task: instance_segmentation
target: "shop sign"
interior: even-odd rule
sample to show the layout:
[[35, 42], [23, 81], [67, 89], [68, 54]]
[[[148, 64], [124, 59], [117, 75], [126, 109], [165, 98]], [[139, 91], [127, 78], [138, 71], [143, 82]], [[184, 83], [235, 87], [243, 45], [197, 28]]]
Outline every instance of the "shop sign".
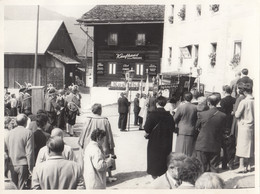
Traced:
[[149, 75], [153, 75], [156, 76], [157, 74], [157, 66], [153, 64], [150, 64], [149, 67]]
[[143, 59], [143, 55], [139, 53], [115, 53], [115, 58], [118, 59], [134, 60], [141, 60]]
[[129, 71], [130, 69], [130, 65], [128, 64], [123, 64], [122, 69], [122, 71]]
[[[111, 87], [116, 88], [125, 88], [128, 83], [123, 81], [111, 81]], [[129, 82], [129, 87], [131, 88], [135, 88], [139, 87], [140, 82]]]
[[100, 63], [98, 63], [97, 66], [97, 74], [100, 75], [104, 75], [104, 64]]

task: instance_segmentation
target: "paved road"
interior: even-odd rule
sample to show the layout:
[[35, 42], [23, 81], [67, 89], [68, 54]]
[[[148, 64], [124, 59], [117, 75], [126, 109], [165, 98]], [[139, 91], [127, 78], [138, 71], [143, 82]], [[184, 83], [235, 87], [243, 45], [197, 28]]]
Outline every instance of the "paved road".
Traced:
[[[103, 114], [101, 115], [108, 117], [111, 124], [113, 134], [116, 147], [115, 148], [115, 152], [117, 156], [116, 165], [116, 170], [112, 173], [119, 179], [114, 183], [107, 185], [107, 189], [144, 189], [148, 188], [152, 180], [151, 176], [147, 175], [146, 170], [146, 157], [147, 141], [144, 137], [144, 131], [139, 131], [137, 127], [133, 126], [133, 114], [131, 114], [130, 123], [131, 123], [129, 132], [120, 132], [117, 126], [118, 117], [117, 108], [116, 104], [103, 107]], [[233, 188], [237, 181], [242, 178], [246, 177], [246, 181], [250, 181], [251, 184], [254, 179], [254, 172], [243, 174], [238, 174], [233, 171], [223, 171], [219, 173], [221, 177], [225, 180], [227, 188]], [[76, 133], [79, 134], [85, 119], [84, 119], [90, 112], [90, 106], [86, 104], [82, 110], [83, 114], [77, 118], [77, 123], [75, 129]], [[78, 147], [77, 143], [78, 137], [65, 137], [66, 143], [72, 146], [77, 154]], [[83, 102], [88, 97], [83, 97]], [[87, 99], [85, 103], [87, 103]]]

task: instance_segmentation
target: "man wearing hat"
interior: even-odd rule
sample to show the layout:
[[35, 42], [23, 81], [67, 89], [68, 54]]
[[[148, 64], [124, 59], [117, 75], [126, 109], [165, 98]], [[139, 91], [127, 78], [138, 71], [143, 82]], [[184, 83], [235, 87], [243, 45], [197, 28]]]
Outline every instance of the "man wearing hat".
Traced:
[[123, 91], [120, 95], [120, 98], [118, 100], [118, 112], [119, 114], [118, 127], [120, 130], [121, 131], [126, 131], [127, 118], [129, 106], [130, 106], [130, 102], [128, 100], [125, 95], [127, 94], [124, 92]]
[[56, 126], [56, 114], [55, 110], [57, 105], [56, 102], [56, 91], [54, 87], [53, 87], [49, 90], [45, 103], [45, 111], [47, 112], [48, 120], [48, 121], [53, 127]]

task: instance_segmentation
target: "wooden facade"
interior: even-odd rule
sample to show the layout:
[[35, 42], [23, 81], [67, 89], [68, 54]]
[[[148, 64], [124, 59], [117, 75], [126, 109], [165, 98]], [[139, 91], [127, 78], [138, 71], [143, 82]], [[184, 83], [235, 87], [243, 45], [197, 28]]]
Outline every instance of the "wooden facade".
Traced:
[[[94, 28], [94, 86], [111, 87], [111, 82], [120, 82], [125, 81], [125, 71], [133, 69], [135, 72], [134, 81], [140, 81], [141, 79], [146, 80], [146, 70], [147, 68], [150, 80], [157, 75], [160, 71], [160, 61], [162, 54], [162, 47], [163, 25], [162, 23], [156, 23], [154, 24], [115, 24], [95, 25]], [[117, 45], [109, 45], [109, 41], [108, 38], [110, 33], [117, 33]], [[143, 45], [138, 45], [136, 42], [138, 33], [145, 34], [145, 41]], [[113, 73], [109, 72], [109, 64], [115, 64], [115, 72]], [[137, 64], [142, 65], [142, 73], [137, 68]]]
[[[75, 76], [75, 71], [76, 65], [80, 63], [76, 59], [77, 54], [74, 46], [69, 36], [69, 34], [63, 22], [61, 24], [53, 38], [46, 49], [44, 53], [39, 53], [38, 58], [37, 76], [37, 80], [36, 85], [44, 86], [49, 83], [51, 83], [58, 89], [69, 86], [74, 82]], [[5, 87], [14, 88], [20, 87], [14, 82], [16, 81], [24, 85], [24, 83], [33, 83], [34, 59], [34, 53], [22, 54], [24, 53], [17, 53], [5, 53], [4, 58], [4, 81]], [[70, 59], [70, 61], [66, 61], [65, 59]], [[40, 36], [44, 36], [44, 34], [40, 34]], [[58, 55], [51, 54], [53, 53]]]

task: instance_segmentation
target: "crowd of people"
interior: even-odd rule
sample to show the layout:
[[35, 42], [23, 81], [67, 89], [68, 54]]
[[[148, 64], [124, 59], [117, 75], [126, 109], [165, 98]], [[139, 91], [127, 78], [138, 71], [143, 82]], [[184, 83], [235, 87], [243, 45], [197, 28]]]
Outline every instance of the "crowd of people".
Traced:
[[[168, 157], [171, 157], [172, 151], [198, 160], [201, 165], [200, 170], [202, 174], [207, 172], [218, 173], [220, 166], [224, 170], [234, 170], [238, 173], [245, 173], [252, 170], [254, 155], [254, 97], [252, 96], [253, 82], [247, 75], [249, 70], [243, 69], [238, 75], [242, 76], [230, 85], [223, 85], [223, 93], [214, 92], [206, 96], [200, 96], [196, 90], [184, 93], [182, 102], [177, 102], [175, 98], [169, 99], [167, 104], [167, 99], [159, 94], [154, 101], [153, 96], [146, 101], [147, 117], [144, 125], [144, 129], [146, 133], [145, 137], [148, 139], [147, 156], [147, 173], [151, 175], [155, 180], [155, 182], [159, 181], [157, 188], [163, 187], [162, 182], [160, 185], [160, 179], [167, 179], [167, 188], [173, 188], [180, 183], [169, 180], [175, 176], [168, 179], [166, 178], [170, 176], [169, 165], [166, 161]], [[155, 102], [155, 109], [149, 112], [149, 107]], [[176, 141], [173, 141], [173, 132], [177, 135]], [[176, 162], [177, 170], [179, 167]], [[165, 172], [167, 176], [164, 177]]]
[[[134, 125], [139, 126], [139, 130], [145, 130], [145, 137], [148, 141], [147, 154], [147, 173], [153, 177], [151, 188], [159, 189], [190, 188], [217, 189], [224, 188], [224, 182], [218, 175], [220, 163], [223, 170], [228, 169], [233, 170], [238, 164], [237, 173], [245, 173], [252, 170], [254, 159], [254, 99], [252, 95], [253, 82], [247, 75], [249, 70], [245, 69], [240, 73], [244, 76], [229, 85], [223, 86], [223, 94], [215, 92], [203, 97], [195, 90], [184, 93], [183, 100], [176, 99], [173, 95], [170, 99], [163, 97], [161, 92], [153, 92], [153, 95], [137, 94], [134, 100]], [[116, 177], [112, 176], [112, 171], [116, 169], [116, 157], [114, 149], [115, 145], [111, 126], [107, 117], [102, 116], [102, 105], [98, 103], [91, 106], [92, 114], [86, 117], [85, 123], [78, 139], [79, 153], [76, 157], [72, 148], [64, 143], [64, 133], [74, 137], [73, 127], [80, 112], [80, 104], [81, 96], [76, 85], [71, 86], [67, 91], [61, 90], [57, 91], [51, 84], [47, 86], [45, 96], [44, 109], [37, 111], [36, 115], [31, 114], [31, 103], [26, 102], [30, 97], [29, 88], [21, 89], [16, 105], [17, 110], [9, 111], [16, 113], [17, 117], [5, 116], [5, 189], [106, 189], [107, 182], [117, 181]], [[130, 104], [124, 91], [118, 100], [118, 110], [119, 114], [118, 127], [121, 131], [126, 131], [126, 127]], [[8, 92], [5, 97], [8, 105], [8, 101]]]

